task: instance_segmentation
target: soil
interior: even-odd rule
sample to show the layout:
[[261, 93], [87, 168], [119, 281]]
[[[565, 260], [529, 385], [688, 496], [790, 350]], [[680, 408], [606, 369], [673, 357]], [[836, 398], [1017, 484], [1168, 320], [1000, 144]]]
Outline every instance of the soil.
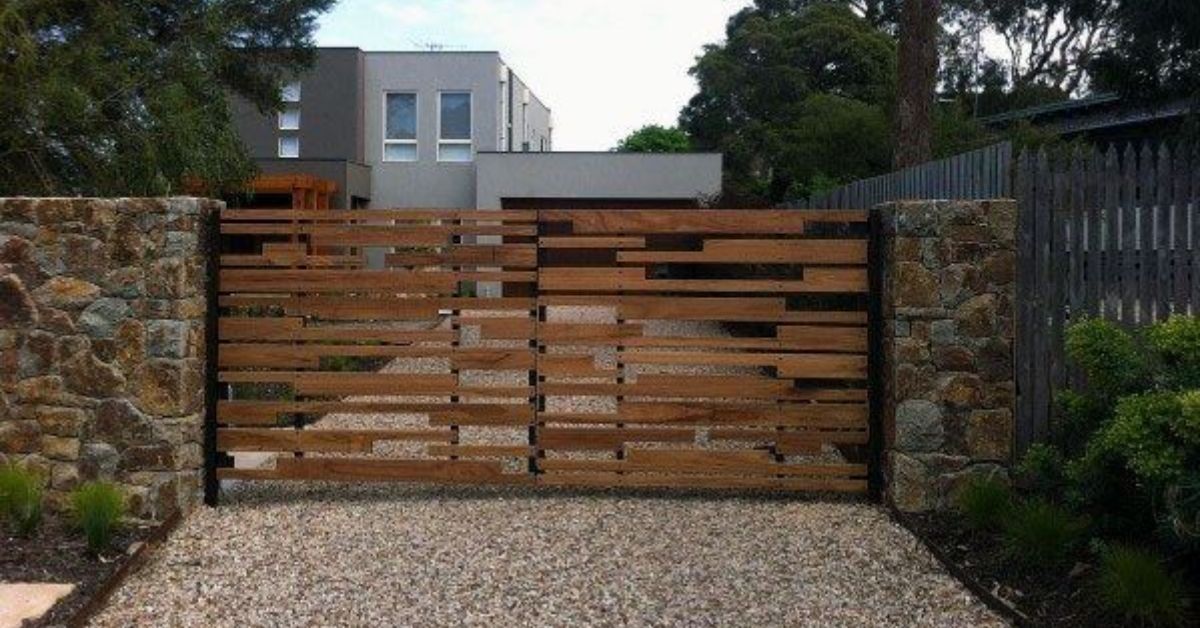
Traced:
[[966, 577], [970, 578], [1028, 619], [1028, 624], [1033, 626], [1076, 627], [1122, 626], [1122, 620], [1099, 607], [1089, 589], [1096, 569], [1091, 557], [1083, 548], [1060, 568], [1043, 570], [1024, 568], [1007, 557], [999, 534], [980, 533], [967, 527], [957, 515], [945, 513], [906, 516], [905, 521], [913, 531], [940, 550]]
[[135, 546], [151, 534], [153, 527], [126, 527], [116, 534], [111, 548], [99, 557], [90, 554], [80, 533], [55, 519], [46, 519], [32, 539], [12, 537], [6, 528], [0, 528], [0, 582], [69, 583], [77, 585], [72, 593], [61, 600], [38, 621], [25, 623], [26, 628], [64, 624], [91, 599], [107, 580], [133, 553]]

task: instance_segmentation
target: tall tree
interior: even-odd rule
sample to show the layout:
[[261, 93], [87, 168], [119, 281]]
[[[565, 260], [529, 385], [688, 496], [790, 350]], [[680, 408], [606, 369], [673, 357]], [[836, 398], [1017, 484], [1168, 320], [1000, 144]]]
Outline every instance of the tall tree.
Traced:
[[691, 151], [691, 141], [686, 132], [676, 127], [666, 127], [659, 125], [647, 125], [631, 133], [620, 141], [614, 150], [618, 152], [663, 153], [677, 153]]
[[231, 124], [227, 106], [227, 92], [241, 94], [266, 112], [279, 106], [279, 86], [285, 76], [312, 61], [315, 18], [335, 0], [42, 0], [11, 0], [0, 7], [0, 195], [130, 195], [161, 194], [179, 190], [184, 181], [201, 181], [216, 186], [234, 184], [249, 177], [253, 169]]
[[895, 48], [891, 39], [841, 2], [762, 0], [732, 16], [727, 25], [725, 43], [706, 46], [691, 71], [700, 88], [681, 113], [680, 124], [699, 149], [718, 150], [725, 154], [726, 192], [739, 202], [770, 203], [887, 169], [891, 147], [887, 112], [892, 105], [895, 82]]
[[[1100, 87], [1115, 90], [1132, 99], [1139, 99], [1187, 96], [1200, 98], [1200, 86], [1197, 79], [1200, 75], [1200, 3], [1195, 0], [1121, 0], [1112, 11], [1112, 36], [1107, 47], [1096, 54], [1090, 68]], [[1077, 0], [1086, 3], [1100, 0]]]
[[908, 167], [931, 159], [933, 143], [933, 115], [938, 67], [938, 40], [941, 0], [905, 0], [900, 15], [898, 69], [899, 80], [896, 113], [896, 149], [894, 155], [895, 168]]

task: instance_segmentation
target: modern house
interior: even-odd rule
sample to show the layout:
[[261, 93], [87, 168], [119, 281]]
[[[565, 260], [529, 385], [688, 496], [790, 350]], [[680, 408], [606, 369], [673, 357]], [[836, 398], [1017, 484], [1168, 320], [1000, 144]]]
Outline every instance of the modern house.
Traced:
[[267, 116], [245, 101], [234, 98], [233, 115], [237, 129], [264, 176], [302, 175], [332, 182], [330, 208], [481, 208], [618, 205], [622, 206], [695, 207], [699, 199], [720, 194], [721, 158], [720, 154], [553, 153], [554, 125], [551, 111], [495, 52], [369, 52], [354, 48], [320, 48], [314, 68], [284, 86], [282, 111]]
[[1114, 93], [1102, 92], [1085, 97], [1011, 111], [980, 118], [980, 123], [995, 130], [1004, 130], [1020, 122], [1028, 122], [1067, 138], [1082, 137], [1097, 145], [1153, 139], [1168, 139], [1177, 137], [1186, 119], [1195, 109], [1195, 103], [1186, 98], [1154, 103], [1130, 102]]

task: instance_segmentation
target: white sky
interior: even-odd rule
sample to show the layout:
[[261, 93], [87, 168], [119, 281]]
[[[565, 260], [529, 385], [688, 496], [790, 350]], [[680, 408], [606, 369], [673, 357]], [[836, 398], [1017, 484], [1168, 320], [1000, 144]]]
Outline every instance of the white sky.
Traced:
[[726, 19], [750, 1], [746, 0], [341, 0], [332, 11], [321, 18], [316, 38], [319, 46], [356, 46], [365, 50], [412, 50], [430, 43], [444, 44], [447, 50], [495, 50], [552, 110], [555, 118], [555, 150], [608, 150], [630, 131], [650, 123], [673, 125], [681, 108], [695, 92], [695, 83], [687, 73], [704, 44], [723, 40]]

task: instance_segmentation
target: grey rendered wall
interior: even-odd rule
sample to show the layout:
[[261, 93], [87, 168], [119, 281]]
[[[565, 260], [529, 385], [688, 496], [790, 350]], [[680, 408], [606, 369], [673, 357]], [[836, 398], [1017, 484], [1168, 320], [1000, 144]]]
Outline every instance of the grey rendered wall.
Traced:
[[[551, 110], [530, 90], [530, 101], [523, 111], [522, 92], [529, 87], [514, 71], [512, 77], [514, 89], [513, 94], [513, 128], [512, 141], [510, 150], [516, 152], [523, 151], [523, 141], [529, 141], [529, 152], [541, 152], [541, 145], [540, 139], [545, 138], [545, 150], [549, 151], [552, 147], [551, 120]], [[523, 125], [522, 115], [527, 117]]]
[[276, 114], [263, 115], [249, 102], [237, 96], [231, 96], [231, 113], [236, 128], [251, 156], [256, 159], [278, 158], [278, 138], [282, 135], [300, 135], [300, 159], [338, 159], [363, 162], [362, 108], [359, 103], [362, 94], [363, 64], [362, 52], [355, 48], [322, 48], [312, 69], [301, 76], [300, 131], [278, 131]]
[[722, 155], [713, 153], [658, 154], [632, 153], [564, 153], [490, 153], [477, 155], [477, 170], [476, 207], [483, 209], [500, 209], [503, 198], [578, 198], [689, 199], [714, 196], [721, 192]]
[[[473, 207], [475, 198], [475, 163], [438, 163], [437, 158], [438, 118], [438, 92], [445, 90], [470, 90], [473, 95], [472, 129], [475, 151], [497, 150], [499, 110], [499, 55], [494, 52], [366, 52], [364, 98], [366, 148], [364, 161], [373, 168], [372, 207], [379, 208], [448, 208]], [[408, 91], [417, 93], [418, 123], [418, 161], [398, 163], [382, 161], [384, 93], [388, 91]]]

